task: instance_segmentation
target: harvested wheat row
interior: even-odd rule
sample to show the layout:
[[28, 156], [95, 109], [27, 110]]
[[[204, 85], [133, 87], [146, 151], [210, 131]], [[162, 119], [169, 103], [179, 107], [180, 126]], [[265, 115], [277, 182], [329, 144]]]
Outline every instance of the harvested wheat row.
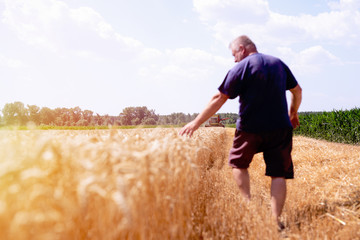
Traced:
[[0, 194], [0, 224], [3, 239], [162, 239], [177, 238], [186, 239], [193, 234], [191, 219], [192, 212], [197, 200], [194, 194], [200, 186], [204, 170], [223, 163], [217, 162], [219, 158], [224, 157], [224, 141], [226, 135], [223, 129], [200, 130], [192, 139], [179, 137], [175, 129], [139, 129], [137, 130], [59, 131], [17, 131], [1, 132], [0, 143], [0, 182], [2, 190]]

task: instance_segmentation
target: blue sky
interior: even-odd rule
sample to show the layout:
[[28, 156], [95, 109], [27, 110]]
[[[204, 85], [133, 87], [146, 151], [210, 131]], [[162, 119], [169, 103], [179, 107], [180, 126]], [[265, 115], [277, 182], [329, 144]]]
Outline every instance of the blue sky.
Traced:
[[[160, 114], [169, 114], [175, 112], [196, 113], [202, 110], [216, 91], [227, 72], [234, 64], [228, 45], [230, 41], [239, 35], [246, 34], [256, 43], [260, 52], [280, 57], [291, 69], [303, 89], [303, 102], [299, 111], [328, 111], [360, 107], [359, 83], [360, 55], [360, 0], [342, 0], [338, 1], [320, 0], [283, 1], [277, 0], [192, 0], [177, 1], [161, 0], [106, 0], [0, 0], [0, 109], [7, 103], [18, 101], [27, 104], [53, 108], [78, 106], [83, 110], [88, 109], [100, 114], [118, 115], [127, 106], [146, 106]], [[238, 112], [238, 100], [231, 100], [224, 105], [220, 112]]]

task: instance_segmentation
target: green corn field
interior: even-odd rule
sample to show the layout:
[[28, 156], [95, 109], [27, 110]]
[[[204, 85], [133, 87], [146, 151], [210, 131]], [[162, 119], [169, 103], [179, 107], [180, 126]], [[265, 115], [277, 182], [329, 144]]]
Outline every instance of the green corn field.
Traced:
[[299, 114], [300, 123], [300, 127], [295, 130], [295, 134], [306, 136], [319, 139], [323, 139], [329, 141], [344, 143], [357, 144], [360, 142], [360, 108], [355, 108], [350, 110], [335, 110], [331, 112], [304, 112]]

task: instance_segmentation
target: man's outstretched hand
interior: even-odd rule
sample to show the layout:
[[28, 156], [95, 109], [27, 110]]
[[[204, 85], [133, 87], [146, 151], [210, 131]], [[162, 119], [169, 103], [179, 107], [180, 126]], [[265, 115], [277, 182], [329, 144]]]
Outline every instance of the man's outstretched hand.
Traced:
[[200, 126], [203, 123], [219, 110], [226, 101], [230, 97], [218, 91], [211, 99], [207, 106], [205, 108], [194, 120], [187, 124], [179, 131], [179, 135], [183, 136], [184, 135], [191, 137], [193, 134]]
[[195, 131], [199, 128], [199, 125], [197, 124], [193, 121], [187, 124], [179, 131], [179, 135], [183, 136], [184, 135], [189, 136], [187, 137], [191, 137]]

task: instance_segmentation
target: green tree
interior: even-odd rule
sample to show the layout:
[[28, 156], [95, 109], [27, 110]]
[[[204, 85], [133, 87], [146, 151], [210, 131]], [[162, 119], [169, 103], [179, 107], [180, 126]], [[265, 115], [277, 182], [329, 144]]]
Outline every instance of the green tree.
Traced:
[[156, 121], [154, 118], [146, 118], [140, 123], [143, 125], [156, 125], [157, 122]]
[[54, 124], [55, 120], [55, 111], [47, 107], [42, 107], [39, 113], [40, 115], [40, 123], [42, 124], [49, 125]]
[[76, 106], [78, 107], [72, 108], [70, 109], [71, 115], [70, 122], [71, 120], [71, 125], [76, 125], [76, 123], [80, 120], [82, 116], [82, 112], [80, 108], [81, 107]]
[[102, 121], [102, 124], [100, 125], [104, 125], [107, 126], [108, 125], [112, 125], [111, 117], [107, 114], [101, 117]]
[[83, 119], [87, 121], [89, 123], [91, 123], [93, 118], [93, 112], [89, 110], [84, 110], [82, 113]]
[[170, 124], [170, 121], [167, 115], [163, 115], [165, 116], [159, 116], [158, 124], [161, 125], [165, 125]]
[[97, 112], [95, 116], [93, 116], [92, 120], [91, 125], [98, 126], [104, 125], [103, 124], [102, 118]]
[[128, 107], [122, 110], [124, 111], [118, 116], [120, 116], [120, 120], [122, 125], [138, 125], [142, 123], [145, 119], [151, 118], [155, 120], [155, 123], [159, 118], [159, 117], [155, 112], [154, 110], [148, 110], [147, 107], [143, 106], [144, 107]]
[[69, 109], [65, 108], [56, 108], [54, 109], [55, 121], [55, 125], [60, 126], [65, 126], [69, 123], [70, 119], [70, 114]]
[[76, 126], [88, 126], [89, 124], [88, 120], [87, 120], [83, 118], [81, 118], [76, 124]]
[[34, 123], [38, 125], [40, 124], [40, 107], [39, 107], [35, 105], [27, 105], [28, 109], [28, 120], [33, 122]]
[[136, 118], [131, 120], [131, 125], [140, 125], [141, 121], [137, 116]]
[[70, 126], [74, 125], [73, 121], [74, 117], [73, 116], [73, 109], [63, 108], [58, 108], [54, 110], [58, 113], [56, 113], [56, 116], [60, 117], [62, 122], [62, 125], [66, 126]]
[[27, 110], [22, 102], [15, 102], [13, 103], [7, 103], [2, 110], [4, 121], [6, 125], [14, 125], [12, 124], [20, 125], [24, 125], [27, 123], [28, 117], [27, 118], [28, 113]]

